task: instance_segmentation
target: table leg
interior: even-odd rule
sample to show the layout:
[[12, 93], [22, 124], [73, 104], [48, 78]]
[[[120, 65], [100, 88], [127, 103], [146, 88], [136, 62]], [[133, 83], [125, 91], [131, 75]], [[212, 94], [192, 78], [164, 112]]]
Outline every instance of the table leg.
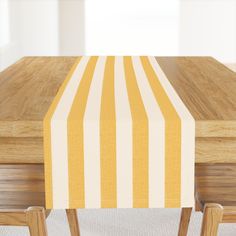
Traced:
[[69, 225], [71, 234], [71, 236], [80, 236], [80, 232], [78, 218], [76, 209], [67, 209], [66, 212]]
[[218, 228], [219, 224], [222, 222], [223, 214], [223, 208], [222, 206], [218, 204], [209, 203], [204, 206], [204, 207], [201, 232], [201, 236], [217, 236]]
[[187, 236], [188, 228], [191, 215], [192, 209], [193, 208], [182, 208], [181, 213], [181, 217], [179, 225], [179, 229], [178, 236]]
[[45, 211], [43, 207], [31, 207], [26, 210], [26, 218], [27, 224], [29, 228], [30, 234], [32, 236], [47, 236], [46, 217]]

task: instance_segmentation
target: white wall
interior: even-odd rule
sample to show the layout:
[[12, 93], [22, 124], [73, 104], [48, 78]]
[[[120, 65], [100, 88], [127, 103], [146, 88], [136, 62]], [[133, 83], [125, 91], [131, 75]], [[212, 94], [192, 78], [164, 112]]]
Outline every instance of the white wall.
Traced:
[[11, 64], [22, 56], [33, 55], [73, 55], [96, 54], [127, 54], [174, 55], [209, 55], [228, 63], [236, 62], [236, 0], [231, 0], [110, 0], [0, 0], [9, 2], [9, 43], [0, 49], [0, 70]]
[[121, 0], [117, 1], [107, 0], [86, 0], [86, 52], [90, 54], [140, 54], [163, 55], [185, 55], [212, 56], [225, 63], [236, 62], [236, 0], [136, 0]]
[[49, 55], [58, 55], [58, 49], [59, 45], [58, 40], [58, 4], [57, 0], [8, 0], [9, 30], [9, 39], [7, 44], [0, 48], [0, 70], [15, 62], [15, 61], [24, 56]]
[[180, 29], [179, 34], [180, 38], [179, 51], [179, 55], [210, 55], [226, 63], [236, 63], [236, 0], [181, 0], [180, 9]]
[[85, 4], [83, 0], [59, 0], [59, 6], [58, 4], [59, 12], [58, 21], [59, 29], [59, 55], [83, 55], [85, 52]]
[[8, 43], [9, 39], [9, 27], [5, 27], [8, 25], [9, 25], [9, 17], [8, 4], [8, 0], [1, 0], [0, 3], [0, 37], [0, 48], [4, 46], [4, 45]]
[[154, 55], [178, 55], [178, 50], [179, 14], [179, 0], [116, 0], [86, 0], [86, 16], [85, 20], [86, 24], [86, 54], [98, 54], [131, 55], [141, 55], [145, 54]]
[[[5, 5], [7, 3], [4, 8], [4, 12], [6, 9], [7, 13], [4, 14], [6, 15], [1, 15], [1, 18], [8, 16], [8, 19], [5, 18], [5, 19], [1, 21], [1, 26], [2, 28], [0, 36], [2, 40], [0, 41], [5, 42], [1, 44], [0, 51], [0, 71], [6, 67], [13, 63], [18, 59], [19, 59], [20, 55], [19, 50], [20, 52], [20, 45], [18, 37], [18, 21], [19, 17], [18, 12], [19, 14], [17, 2], [9, 1], [5, 1]], [[6, 21], [9, 25], [5, 25]], [[7, 36], [4, 34], [8, 34]]]
[[19, 40], [21, 44], [21, 49], [22, 55], [57, 55], [58, 53], [59, 42], [58, 41], [58, 0], [14, 0], [19, 2], [19, 9], [18, 34]]

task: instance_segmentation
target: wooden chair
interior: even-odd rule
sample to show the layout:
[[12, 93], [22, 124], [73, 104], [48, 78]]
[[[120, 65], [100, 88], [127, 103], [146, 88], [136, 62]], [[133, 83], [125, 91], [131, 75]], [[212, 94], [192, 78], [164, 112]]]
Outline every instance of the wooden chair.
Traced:
[[[50, 214], [50, 210], [46, 210], [42, 207], [29, 207], [29, 208], [25, 210], [21, 209], [17, 210], [0, 210], [0, 225], [13, 226], [28, 226], [29, 230], [31, 236], [45, 236], [49, 235], [47, 234], [46, 217]], [[79, 226], [78, 221], [77, 214], [76, 210], [70, 209], [71, 210], [66, 210], [67, 217], [70, 229], [71, 235], [72, 236], [80, 236]]]
[[[203, 212], [203, 215], [201, 229], [201, 236], [217, 236], [218, 228], [220, 223], [236, 223], [236, 189], [235, 185], [236, 175], [236, 164], [197, 164], [196, 167], [196, 179], [195, 199], [196, 201], [195, 206], [195, 210]], [[181, 214], [178, 236], [187, 236], [187, 233], [192, 210], [192, 208], [183, 208]], [[219, 171], [225, 174], [219, 176]]]
[[[234, 206], [227, 206], [223, 207], [222, 205], [214, 203], [206, 203], [203, 209], [203, 216], [201, 230], [201, 236], [217, 236], [218, 228], [220, 223], [236, 223], [236, 207]], [[178, 236], [187, 236], [187, 233], [190, 219], [191, 215], [192, 208], [183, 208], [182, 210]]]

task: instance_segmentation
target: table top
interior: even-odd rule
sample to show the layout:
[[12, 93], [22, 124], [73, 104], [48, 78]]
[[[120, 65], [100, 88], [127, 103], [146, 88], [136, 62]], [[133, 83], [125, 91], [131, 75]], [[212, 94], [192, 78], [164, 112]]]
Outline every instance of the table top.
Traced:
[[[196, 121], [196, 137], [236, 137], [236, 73], [232, 71], [211, 57], [156, 57], [156, 59], [172, 85]], [[43, 119], [60, 86], [78, 57], [24, 57], [16, 63], [0, 73], [0, 137], [43, 137]]]

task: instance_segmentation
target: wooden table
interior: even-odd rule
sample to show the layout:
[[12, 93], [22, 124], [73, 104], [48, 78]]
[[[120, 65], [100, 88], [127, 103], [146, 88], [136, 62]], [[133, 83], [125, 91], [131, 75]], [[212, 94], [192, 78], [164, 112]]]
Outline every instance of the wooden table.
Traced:
[[[195, 119], [196, 125], [196, 210], [202, 210], [205, 204], [202, 235], [215, 235], [219, 222], [226, 221], [235, 222], [236, 190], [236, 74], [212, 58], [208, 57], [156, 57], [158, 62], [173, 86]], [[31, 206], [45, 206], [44, 193], [43, 152], [43, 119], [62, 82], [75, 62], [76, 57], [29, 57], [23, 58], [0, 74], [0, 209], [25, 209]], [[183, 209], [179, 235], [186, 235], [191, 209]], [[2, 220], [0, 212], [0, 224], [6, 222]]]

